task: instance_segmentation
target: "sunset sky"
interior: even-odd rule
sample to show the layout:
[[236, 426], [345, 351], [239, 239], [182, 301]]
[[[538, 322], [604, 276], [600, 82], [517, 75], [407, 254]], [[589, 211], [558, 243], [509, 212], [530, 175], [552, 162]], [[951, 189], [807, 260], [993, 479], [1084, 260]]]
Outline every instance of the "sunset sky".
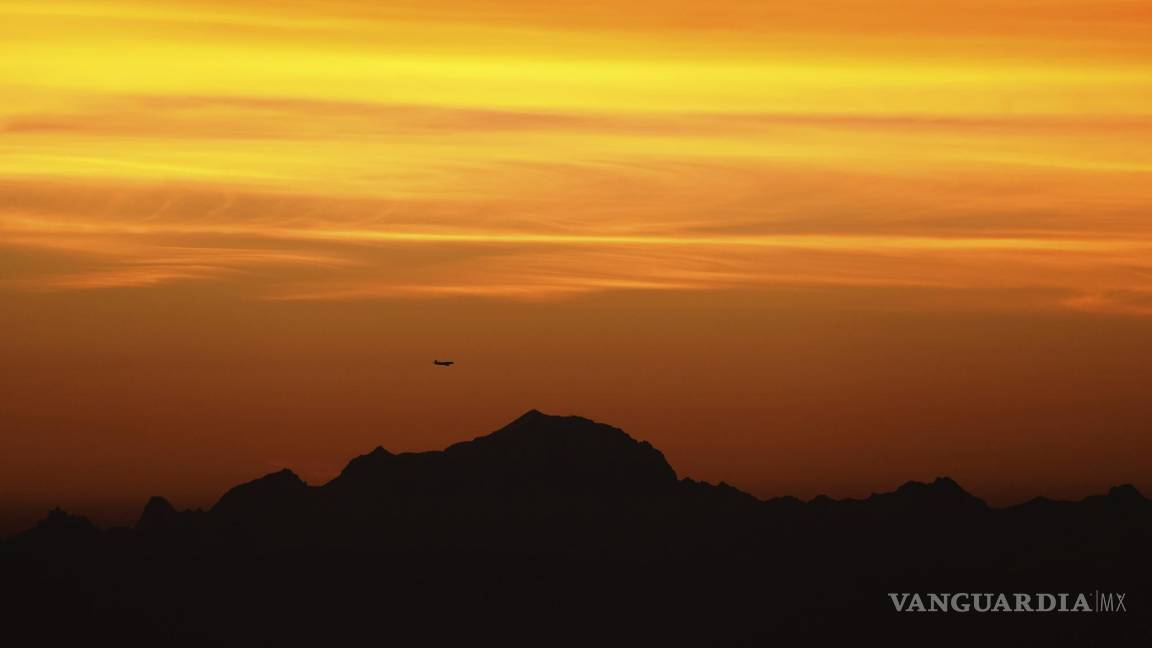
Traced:
[[[681, 475], [732, 483], [758, 495], [855, 496], [945, 474], [998, 505], [1038, 494], [1075, 498], [1126, 481], [1152, 492], [1152, 6], [1145, 0], [883, 0], [592, 2], [509, 0], [150, 0], [0, 1], [0, 532], [12, 531], [57, 504], [107, 523], [131, 521], [149, 495], [166, 494], [180, 507], [207, 506], [232, 484], [287, 466], [315, 484], [333, 477], [349, 457], [381, 444], [394, 451], [434, 449], [493, 430], [530, 408], [610, 422], [662, 449]], [[431, 366], [433, 357], [457, 360], [450, 370]]]

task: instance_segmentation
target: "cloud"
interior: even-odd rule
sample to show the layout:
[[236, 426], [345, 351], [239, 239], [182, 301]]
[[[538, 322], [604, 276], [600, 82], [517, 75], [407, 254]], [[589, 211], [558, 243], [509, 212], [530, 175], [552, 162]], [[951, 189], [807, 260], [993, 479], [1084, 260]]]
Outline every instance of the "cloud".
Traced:
[[621, 12], [590, 3], [454, 1], [446, 3], [269, 3], [253, 0], [147, 4], [80, 0], [60, 5], [4, 6], [0, 41], [21, 56], [0, 58], [6, 101], [0, 108], [0, 246], [1, 290], [163, 289], [175, 283], [230, 290], [254, 299], [573, 298], [599, 292], [759, 290], [781, 287], [894, 287], [1001, 294], [1004, 305], [1034, 308], [1013, 296], [1031, 290], [1055, 308], [1105, 310], [1143, 290], [1152, 236], [1147, 210], [1152, 194], [1152, 121], [1147, 111], [1152, 50], [1138, 28], [1141, 11], [1126, 3], [987, 0], [896, 8], [895, 0], [858, 0], [782, 5], [726, 0], [704, 12], [688, 3], [663, 13]]

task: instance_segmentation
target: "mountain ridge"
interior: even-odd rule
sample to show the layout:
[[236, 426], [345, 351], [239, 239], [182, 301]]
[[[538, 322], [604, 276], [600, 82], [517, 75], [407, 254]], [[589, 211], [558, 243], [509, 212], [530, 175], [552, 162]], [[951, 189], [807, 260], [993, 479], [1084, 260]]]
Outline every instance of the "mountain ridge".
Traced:
[[495, 432], [433, 451], [394, 454], [380, 446], [351, 459], [337, 478], [312, 486], [286, 468], [229, 488], [208, 510], [179, 510], [163, 497], [149, 498], [135, 526], [101, 530], [85, 518], [56, 509], [32, 529], [0, 542], [0, 609], [8, 613], [5, 636], [29, 633], [28, 645], [83, 645], [95, 638], [115, 638], [117, 646], [285, 646], [356, 645], [375, 637], [401, 645], [699, 646], [844, 645], [865, 636], [918, 645], [972, 645], [994, 636], [1015, 645], [1146, 645], [1152, 626], [1150, 615], [1084, 615], [1056, 620], [1025, 615], [943, 617], [894, 613], [887, 592], [1128, 592], [1134, 612], [1152, 586], [1152, 503], [1128, 484], [1076, 501], [1033, 500], [1021, 505], [994, 509], [944, 475], [855, 499], [781, 497], [762, 500], [724, 482], [712, 484], [676, 474], [660, 451], [616, 428], [578, 417], [553, 417], [532, 410]]
[[[213, 516], [239, 522], [254, 515], [260, 522], [293, 514], [310, 505], [320, 506], [343, 495], [368, 496], [400, 498], [408, 496], [468, 492], [471, 498], [488, 491], [507, 497], [530, 489], [537, 493], [558, 491], [592, 496], [612, 489], [646, 494], [671, 493], [710, 497], [764, 510], [791, 511], [857, 510], [896, 515], [930, 512], [937, 506], [940, 514], [1046, 509], [1107, 502], [1140, 508], [1152, 505], [1131, 483], [1112, 486], [1107, 494], [1090, 495], [1078, 500], [1055, 500], [1040, 496], [1019, 504], [994, 509], [949, 477], [940, 475], [930, 482], [909, 480], [890, 491], [875, 492], [862, 499], [835, 499], [820, 495], [806, 501], [790, 496], [762, 499], [724, 482], [716, 484], [678, 476], [660, 451], [646, 441], [634, 439], [623, 430], [579, 416], [555, 416], [531, 409], [493, 432], [449, 445], [441, 450], [394, 453], [379, 445], [367, 453], [352, 457], [337, 476], [321, 484], [310, 485], [287, 467], [230, 488], [207, 510], [177, 509], [163, 496], [150, 497], [133, 529], [154, 533], [188, 526], [193, 518]], [[88, 519], [57, 509], [29, 532], [60, 527], [67, 518], [78, 526], [92, 525]]]

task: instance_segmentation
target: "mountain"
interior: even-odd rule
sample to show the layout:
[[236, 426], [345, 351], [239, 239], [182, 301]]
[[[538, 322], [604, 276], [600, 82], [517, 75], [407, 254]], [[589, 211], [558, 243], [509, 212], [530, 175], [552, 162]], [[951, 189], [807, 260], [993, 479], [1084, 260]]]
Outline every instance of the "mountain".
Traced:
[[26, 545], [61, 546], [65, 547], [85, 544], [94, 540], [99, 536], [100, 531], [88, 518], [71, 514], [59, 508], [54, 508], [35, 527], [17, 535], [13, 540]]
[[578, 417], [548, 416], [533, 409], [492, 434], [452, 445], [443, 451], [393, 454], [379, 447], [370, 453], [353, 459], [336, 479], [324, 486], [325, 490], [347, 494], [371, 489], [378, 494], [432, 494], [485, 493], [516, 496], [529, 492], [558, 494], [655, 493], [675, 487], [676, 475], [661, 453], [646, 442], [638, 442], [619, 429]]
[[[441, 451], [393, 453], [381, 447], [352, 459], [336, 478], [323, 485], [309, 486], [287, 468], [234, 487], [197, 520], [199, 534], [223, 536], [238, 534], [278, 543], [329, 541], [418, 546], [451, 544], [465, 538], [470, 545], [534, 551], [608, 551], [668, 531], [684, 537], [697, 533], [695, 529], [674, 529], [687, 516], [731, 516], [760, 510], [761, 501], [726, 484], [717, 486], [688, 479], [680, 480], [660, 451], [617, 428], [574, 416], [551, 416], [532, 410], [491, 434], [455, 444]], [[150, 526], [173, 527], [173, 512], [153, 498], [140, 521]], [[588, 530], [608, 526], [616, 530], [613, 535], [588, 534]], [[191, 511], [180, 521], [185, 527], [192, 523]]]
[[1, 609], [9, 612], [8, 636], [30, 633], [34, 645], [66, 645], [114, 638], [119, 645], [325, 645], [376, 642], [406, 645], [767, 645], [771, 643], [842, 643], [866, 636], [963, 646], [993, 636], [1009, 641], [1051, 645], [1145, 644], [1152, 633], [1151, 615], [1061, 617], [1043, 624], [1024, 614], [957, 622], [955, 617], [905, 617], [893, 611], [887, 592], [1130, 592], [1133, 607], [1152, 590], [1152, 503], [1129, 484], [1072, 503], [1038, 499], [1006, 509], [991, 508], [948, 477], [910, 483], [863, 499], [761, 500], [730, 485], [679, 478], [659, 450], [611, 426], [572, 416], [551, 416], [532, 410], [491, 434], [429, 452], [393, 453], [381, 447], [355, 458], [330, 482], [311, 486], [287, 468], [235, 486], [207, 510], [179, 510], [163, 497], [150, 498], [134, 528], [102, 530], [57, 508], [34, 528], [0, 545]]

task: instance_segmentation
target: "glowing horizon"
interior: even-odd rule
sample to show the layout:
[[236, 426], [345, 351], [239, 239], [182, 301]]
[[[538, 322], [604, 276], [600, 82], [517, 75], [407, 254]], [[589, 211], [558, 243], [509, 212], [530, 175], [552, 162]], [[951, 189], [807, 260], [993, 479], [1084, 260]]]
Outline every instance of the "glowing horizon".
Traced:
[[[387, 334], [424, 353], [451, 336], [411, 313], [428, 308], [461, 325], [471, 340], [524, 362], [538, 352], [566, 358], [567, 401], [547, 392], [524, 404], [497, 389], [535, 393], [543, 379], [505, 370], [471, 386], [493, 402], [471, 408], [498, 422], [511, 403], [670, 429], [672, 449], [691, 447], [677, 417], [654, 403], [696, 403], [701, 416], [750, 400], [748, 380], [827, 394], [843, 372], [898, 382], [901, 370], [856, 354], [851, 331], [825, 319], [842, 310], [876, 323], [875, 341], [930, 367], [946, 352], [900, 345], [930, 332], [969, 351], [949, 360], [958, 373], [1003, 322], [1027, 321], [1048, 351], [1032, 359], [1025, 334], [979, 370], [987, 381], [907, 398], [910, 408], [980, 395], [1016, 362], [1047, 366], [1049, 373], [1012, 387], [1026, 402], [1047, 388], [1070, 404], [1093, 392], [1090, 367], [1127, 360], [1115, 339], [1140, 349], [1152, 307], [1152, 7], [1131, 0], [949, 0], [911, 5], [893, 0], [819, 0], [797, 4], [742, 0], [637, 4], [476, 0], [359, 2], [304, 0], [64, 0], [33, 3], [0, 0], [0, 285], [16, 374], [97, 352], [110, 342], [67, 327], [90, 317], [111, 333], [144, 321], [136, 369], [175, 366], [172, 393], [216, 393], [188, 368], [220, 349], [263, 340], [242, 322], [258, 320], [284, 337], [271, 357], [303, 355], [324, 375], [343, 375], [334, 358], [378, 343], [366, 321], [400, 321]], [[619, 330], [703, 368], [719, 342], [667, 319], [707, 320], [699, 304], [726, 314], [721, 324], [786, 358], [784, 376], [764, 377], [732, 355], [730, 372], [686, 372], [632, 410], [601, 392], [590, 358], [604, 363], [623, 394], [628, 365], [607, 352]], [[1083, 448], [1051, 431], [1081, 414], [1037, 415], [1032, 433], [1070, 462]], [[536, 336], [530, 324], [502, 319], [507, 311], [544, 319], [563, 312], [549, 330], [555, 341], [594, 335], [578, 355]], [[409, 401], [394, 405], [398, 421], [424, 420], [411, 407], [436, 403], [432, 388], [397, 385]], [[30, 432], [52, 396], [37, 392], [12, 405], [13, 419]], [[219, 407], [243, 420], [283, 394], [254, 387], [249, 401]], [[151, 386], [134, 386], [92, 401], [130, 412]], [[843, 358], [798, 351], [808, 328], [822, 331]], [[172, 350], [169, 329], [195, 335], [210, 330], [199, 351]], [[305, 329], [323, 318], [337, 341], [326, 357]], [[806, 413], [788, 409], [780, 438], [798, 439]], [[1115, 405], [1129, 424], [1146, 421], [1136, 397]], [[714, 468], [739, 451], [691, 446]], [[326, 397], [364, 415], [367, 401], [333, 393]], [[219, 357], [237, 376], [267, 371], [259, 360], [238, 367]], [[297, 456], [347, 450], [301, 441]], [[164, 310], [196, 312], [196, 320], [154, 320]], [[981, 464], [964, 483], [988, 483], [993, 469]], [[319, 388], [301, 384], [283, 388], [298, 402]], [[80, 362], [75, 384], [94, 379], [99, 369]], [[766, 439], [741, 440], [763, 458]], [[1126, 453], [1118, 441], [1103, 466]], [[503, 327], [490, 338], [472, 329]], [[112, 433], [117, 448], [137, 447]], [[1079, 354], [1080, 342], [1101, 356]]]

